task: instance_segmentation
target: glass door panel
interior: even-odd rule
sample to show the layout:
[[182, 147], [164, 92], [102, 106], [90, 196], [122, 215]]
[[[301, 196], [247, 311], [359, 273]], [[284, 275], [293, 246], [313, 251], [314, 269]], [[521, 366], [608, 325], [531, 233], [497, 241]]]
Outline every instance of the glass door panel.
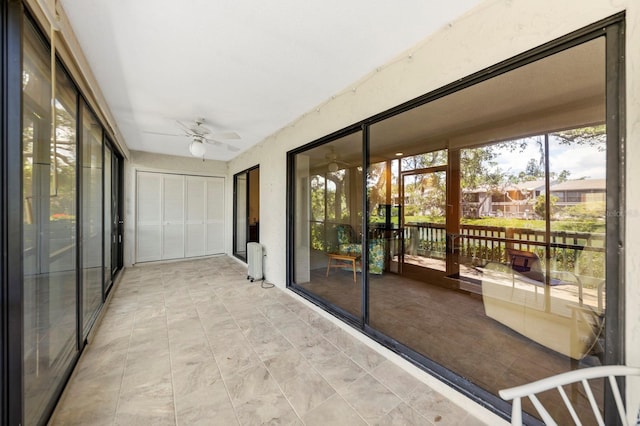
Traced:
[[112, 275], [112, 228], [112, 151], [108, 144], [105, 144], [104, 149], [104, 229], [104, 234], [103, 238], [104, 246], [104, 277], [105, 295], [107, 288], [111, 287]]
[[82, 261], [82, 294], [83, 298], [82, 305], [84, 338], [88, 332], [102, 303], [104, 274], [103, 267], [103, 198], [102, 189], [103, 175], [102, 170], [103, 164], [102, 157], [103, 153], [102, 128], [96, 117], [90, 110], [87, 104], [83, 102], [82, 107], [82, 207], [83, 211], [82, 236], [83, 240]]
[[111, 270], [111, 276], [115, 276], [116, 272], [122, 267], [123, 261], [121, 227], [123, 223], [120, 208], [121, 208], [120, 199], [121, 169], [120, 165], [121, 161], [120, 157], [114, 152], [112, 156], [112, 164], [111, 205], [111, 239], [112, 243], [111, 248]]
[[247, 203], [248, 177], [246, 172], [235, 175], [235, 188], [234, 195], [235, 199], [234, 212], [234, 255], [242, 260], [246, 261], [247, 257], [246, 251], [247, 237], [247, 224], [248, 208]]
[[55, 71], [56, 99], [52, 102], [52, 77], [49, 51], [30, 22], [26, 19], [24, 27], [23, 82], [23, 269], [23, 359], [24, 409], [26, 424], [39, 424], [53, 402], [77, 351], [76, 302], [77, 277], [76, 230], [77, 211], [76, 194], [77, 156], [76, 126], [77, 122], [76, 91], [71, 81], [59, 65]]
[[[295, 155], [295, 203], [294, 244], [293, 248], [294, 262], [293, 280], [296, 286], [336, 307], [344, 313], [360, 319], [362, 312], [362, 271], [367, 270], [362, 265], [363, 244], [362, 209], [363, 204], [362, 132], [357, 132]], [[373, 269], [380, 275], [383, 270], [382, 244], [371, 241], [369, 245], [369, 270]]]
[[246, 247], [247, 243], [252, 242], [259, 242], [260, 200], [260, 178], [259, 167], [257, 166], [239, 173], [234, 176], [234, 241], [233, 248], [235, 256], [245, 261], [247, 260]]
[[260, 177], [259, 168], [253, 168], [248, 173], [248, 195], [247, 193], [248, 206], [247, 211], [248, 215], [247, 219], [248, 227], [248, 242], [259, 242], [259, 229], [260, 207]]
[[[604, 344], [606, 228], [610, 218], [605, 209], [606, 191], [605, 71], [605, 39], [597, 38], [535, 61], [370, 125], [369, 164], [367, 184], [369, 229], [377, 227], [387, 213], [377, 213], [379, 205], [401, 205], [402, 249], [399, 258], [400, 274], [369, 275], [369, 326], [496, 396], [499, 390], [559, 373], [602, 363]], [[546, 396], [540, 396], [562, 423], [570, 422], [562, 404]], [[573, 393], [580, 411], [590, 406], [583, 394]], [[602, 383], [597, 383], [594, 394], [601, 407], [604, 394]], [[398, 179], [401, 187], [397, 200], [390, 183]], [[400, 158], [398, 172], [391, 164]], [[524, 410], [534, 412], [533, 407], [523, 403]]]

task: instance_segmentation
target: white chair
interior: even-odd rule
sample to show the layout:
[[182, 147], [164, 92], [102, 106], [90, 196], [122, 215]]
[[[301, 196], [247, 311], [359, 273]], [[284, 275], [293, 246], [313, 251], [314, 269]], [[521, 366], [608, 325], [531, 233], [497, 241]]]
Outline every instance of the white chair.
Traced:
[[[536, 396], [536, 394], [555, 388], [557, 389], [576, 425], [582, 425], [575, 410], [563, 387], [565, 385], [581, 382], [592, 409], [594, 417], [598, 424], [604, 426], [604, 422], [590, 386], [587, 380], [607, 377], [616, 403], [619, 416], [623, 425], [628, 426], [626, 410], [615, 377], [626, 376], [640, 376], [640, 368], [617, 365], [610, 365], [579, 369], [549, 377], [523, 385], [501, 390], [499, 392], [500, 397], [508, 401], [513, 399], [511, 425], [522, 425], [522, 406], [521, 399], [528, 397], [533, 404], [544, 423], [551, 426], [557, 424]], [[635, 409], [631, 413], [636, 414]]]

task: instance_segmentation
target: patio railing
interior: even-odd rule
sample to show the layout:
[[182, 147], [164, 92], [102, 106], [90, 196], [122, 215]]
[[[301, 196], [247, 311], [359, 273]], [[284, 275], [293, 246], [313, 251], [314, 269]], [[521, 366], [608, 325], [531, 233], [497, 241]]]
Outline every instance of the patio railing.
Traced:
[[[479, 265], [489, 262], [507, 263], [506, 248], [536, 252], [542, 261], [545, 261], [546, 231], [527, 228], [514, 228], [472, 225], [460, 225], [460, 233], [447, 235], [444, 224], [434, 223], [411, 223], [404, 226], [405, 253], [435, 258], [445, 258], [447, 247], [450, 251], [456, 241], [461, 261]], [[551, 231], [549, 235], [551, 269], [555, 270], [570, 271], [578, 275], [600, 279], [604, 278], [604, 233]]]

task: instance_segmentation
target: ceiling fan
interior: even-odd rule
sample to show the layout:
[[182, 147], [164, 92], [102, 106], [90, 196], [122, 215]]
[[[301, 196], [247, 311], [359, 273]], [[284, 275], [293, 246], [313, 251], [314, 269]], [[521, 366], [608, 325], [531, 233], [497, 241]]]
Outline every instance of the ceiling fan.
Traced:
[[338, 171], [341, 165], [345, 166], [349, 166], [349, 163], [340, 160], [337, 155], [333, 146], [331, 145], [329, 153], [325, 154], [325, 158], [327, 161], [327, 167], [330, 172], [334, 172]]
[[[203, 125], [205, 118], [196, 118], [193, 123], [186, 124], [177, 120], [176, 123], [178, 126], [191, 141], [189, 148], [190, 153], [195, 157], [203, 157], [206, 152], [206, 148], [205, 144], [210, 144], [216, 146], [224, 146], [230, 151], [238, 152], [241, 149], [221, 140], [237, 140], [241, 137], [235, 132], [224, 132], [214, 133], [207, 127]], [[183, 135], [154, 132], [145, 132], [145, 133], [169, 136], [181, 136]]]

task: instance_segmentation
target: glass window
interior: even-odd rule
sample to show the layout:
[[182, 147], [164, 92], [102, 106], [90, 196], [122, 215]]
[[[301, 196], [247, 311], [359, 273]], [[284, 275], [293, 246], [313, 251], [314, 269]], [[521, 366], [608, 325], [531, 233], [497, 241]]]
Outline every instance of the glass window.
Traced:
[[24, 303], [24, 411], [27, 425], [40, 423], [44, 414], [54, 398], [77, 351], [76, 328], [76, 162], [76, 121], [77, 117], [76, 104], [77, 94], [71, 81], [60, 66], [55, 67], [55, 101], [51, 103], [52, 91], [50, 52], [29, 20], [25, 20], [23, 52], [23, 189]]

